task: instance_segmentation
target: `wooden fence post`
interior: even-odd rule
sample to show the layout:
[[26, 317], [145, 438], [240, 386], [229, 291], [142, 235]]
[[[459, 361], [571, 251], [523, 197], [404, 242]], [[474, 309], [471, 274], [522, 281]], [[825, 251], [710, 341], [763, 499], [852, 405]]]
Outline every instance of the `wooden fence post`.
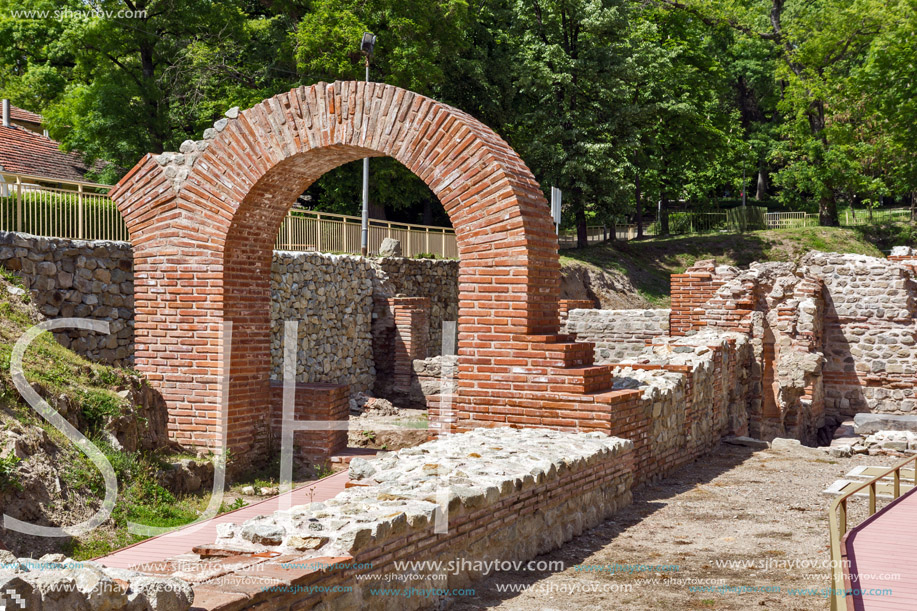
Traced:
[[78, 184], [78, 204], [77, 208], [78, 218], [77, 239], [84, 239], [84, 223], [83, 190], [82, 184]]
[[17, 232], [22, 232], [23, 226], [22, 196], [22, 186], [21, 179], [17, 174], [16, 178], [17, 194], [16, 198], [17, 204], [16, 212], [17, 216], [16, 222]]

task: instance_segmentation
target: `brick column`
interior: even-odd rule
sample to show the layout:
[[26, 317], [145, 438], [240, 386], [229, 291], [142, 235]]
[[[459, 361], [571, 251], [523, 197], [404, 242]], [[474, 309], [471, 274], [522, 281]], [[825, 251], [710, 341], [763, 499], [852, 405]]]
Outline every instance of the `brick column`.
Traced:
[[595, 303], [591, 300], [587, 299], [583, 300], [566, 299], [558, 300], [558, 308], [559, 318], [562, 326], [566, 322], [569, 311], [575, 309], [595, 309]]
[[410, 393], [414, 359], [426, 359], [428, 352], [430, 299], [425, 297], [396, 297], [388, 300], [395, 323], [395, 329], [393, 361], [393, 392], [401, 394]]
[[[349, 418], [349, 385], [321, 383], [296, 383], [294, 402], [294, 420], [298, 422], [303, 421], [339, 421], [346, 422]], [[344, 450], [347, 446], [347, 430], [306, 430], [294, 432], [294, 454], [311, 459], [323, 460]], [[276, 448], [279, 449], [282, 438], [283, 392], [283, 382], [272, 381], [270, 386], [271, 390], [271, 422]]]
[[722, 279], [715, 277], [715, 267], [712, 261], [699, 261], [683, 274], [671, 274], [671, 289], [670, 336], [683, 336], [688, 331], [695, 330], [706, 325], [704, 318], [706, 313], [702, 307], [716, 292], [725, 283]]

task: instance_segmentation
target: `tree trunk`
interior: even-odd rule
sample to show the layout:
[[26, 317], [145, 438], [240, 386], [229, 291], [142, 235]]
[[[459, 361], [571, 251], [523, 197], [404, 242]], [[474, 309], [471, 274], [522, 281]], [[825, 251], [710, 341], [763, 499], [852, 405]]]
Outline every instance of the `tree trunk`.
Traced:
[[763, 166], [759, 168], [755, 198], [758, 202], [766, 198], [768, 186], [766, 173]]
[[912, 191], [910, 195], [910, 217], [912, 224], [917, 218], [914, 213], [917, 212], [917, 209], [915, 209], [915, 205], [917, 205], [917, 191]]
[[837, 211], [836, 200], [834, 193], [832, 192], [822, 196], [819, 201], [819, 224], [822, 226], [839, 226]]
[[387, 218], [384, 206], [378, 204], [373, 202], [370, 197], [369, 208], [369, 217], [372, 219], [383, 220], [387, 220]]
[[660, 230], [660, 235], [666, 236], [669, 235], [668, 201], [666, 196], [664, 194], [659, 201], [658, 214], [658, 219]]
[[584, 248], [588, 246], [588, 240], [587, 223], [585, 211], [586, 207], [582, 190], [577, 187], [570, 188], [570, 196], [574, 209], [574, 214], [577, 233], [577, 248]]
[[578, 205], [576, 209], [575, 216], [577, 231], [577, 248], [584, 248], [588, 246], [588, 238], [585, 211], [584, 207]]
[[423, 203], [423, 225], [433, 225], [433, 208], [431, 200], [425, 199]]
[[640, 184], [639, 174], [635, 174], [635, 211], [637, 230], [636, 239], [641, 239], [644, 237], [643, 222], [643, 205]]

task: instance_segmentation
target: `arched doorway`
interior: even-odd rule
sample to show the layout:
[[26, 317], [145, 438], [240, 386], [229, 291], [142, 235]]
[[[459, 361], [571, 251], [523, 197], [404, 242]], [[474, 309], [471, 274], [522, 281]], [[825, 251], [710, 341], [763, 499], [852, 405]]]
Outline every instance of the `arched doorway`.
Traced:
[[[370, 156], [392, 156], [425, 181], [443, 204], [456, 231], [460, 260], [459, 289], [459, 359], [457, 411], [465, 397], [488, 394], [486, 383], [502, 368], [500, 384], [510, 393], [515, 382], [506, 373], [521, 366], [504, 348], [520, 338], [530, 342], [556, 334], [559, 269], [556, 238], [548, 206], [534, 177], [513, 149], [491, 130], [464, 112], [409, 91], [379, 83], [337, 82], [293, 89], [217, 123], [201, 142], [185, 142], [181, 154], [146, 155], [111, 192], [126, 221], [134, 248], [136, 367], [154, 383], [169, 404], [171, 431], [181, 443], [213, 448], [219, 444], [223, 397], [227, 397], [227, 442], [232, 451], [244, 454], [254, 449], [268, 413], [270, 360], [269, 279], [272, 248], [278, 227], [296, 197], [323, 174], [347, 162]], [[228, 363], [222, 341], [223, 321], [232, 321], [231, 357]]]

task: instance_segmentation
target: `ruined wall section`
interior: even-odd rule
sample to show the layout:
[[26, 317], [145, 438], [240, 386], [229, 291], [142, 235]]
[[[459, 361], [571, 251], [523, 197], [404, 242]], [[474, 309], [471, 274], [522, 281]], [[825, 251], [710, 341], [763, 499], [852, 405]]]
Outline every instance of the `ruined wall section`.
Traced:
[[917, 320], [917, 285], [914, 278], [914, 268], [905, 261], [890, 261], [866, 256], [810, 253], [801, 262], [824, 281], [826, 302], [824, 321], [825, 366], [824, 377], [826, 406], [830, 413], [845, 417], [861, 412], [900, 414], [913, 413], [917, 400], [915, 396], [915, 375], [917, 371]]
[[568, 312], [562, 333], [574, 335], [579, 342], [590, 342], [595, 344], [595, 363], [600, 364], [614, 363], [639, 355], [654, 339], [668, 334], [670, 309], [619, 310], [573, 309]]

